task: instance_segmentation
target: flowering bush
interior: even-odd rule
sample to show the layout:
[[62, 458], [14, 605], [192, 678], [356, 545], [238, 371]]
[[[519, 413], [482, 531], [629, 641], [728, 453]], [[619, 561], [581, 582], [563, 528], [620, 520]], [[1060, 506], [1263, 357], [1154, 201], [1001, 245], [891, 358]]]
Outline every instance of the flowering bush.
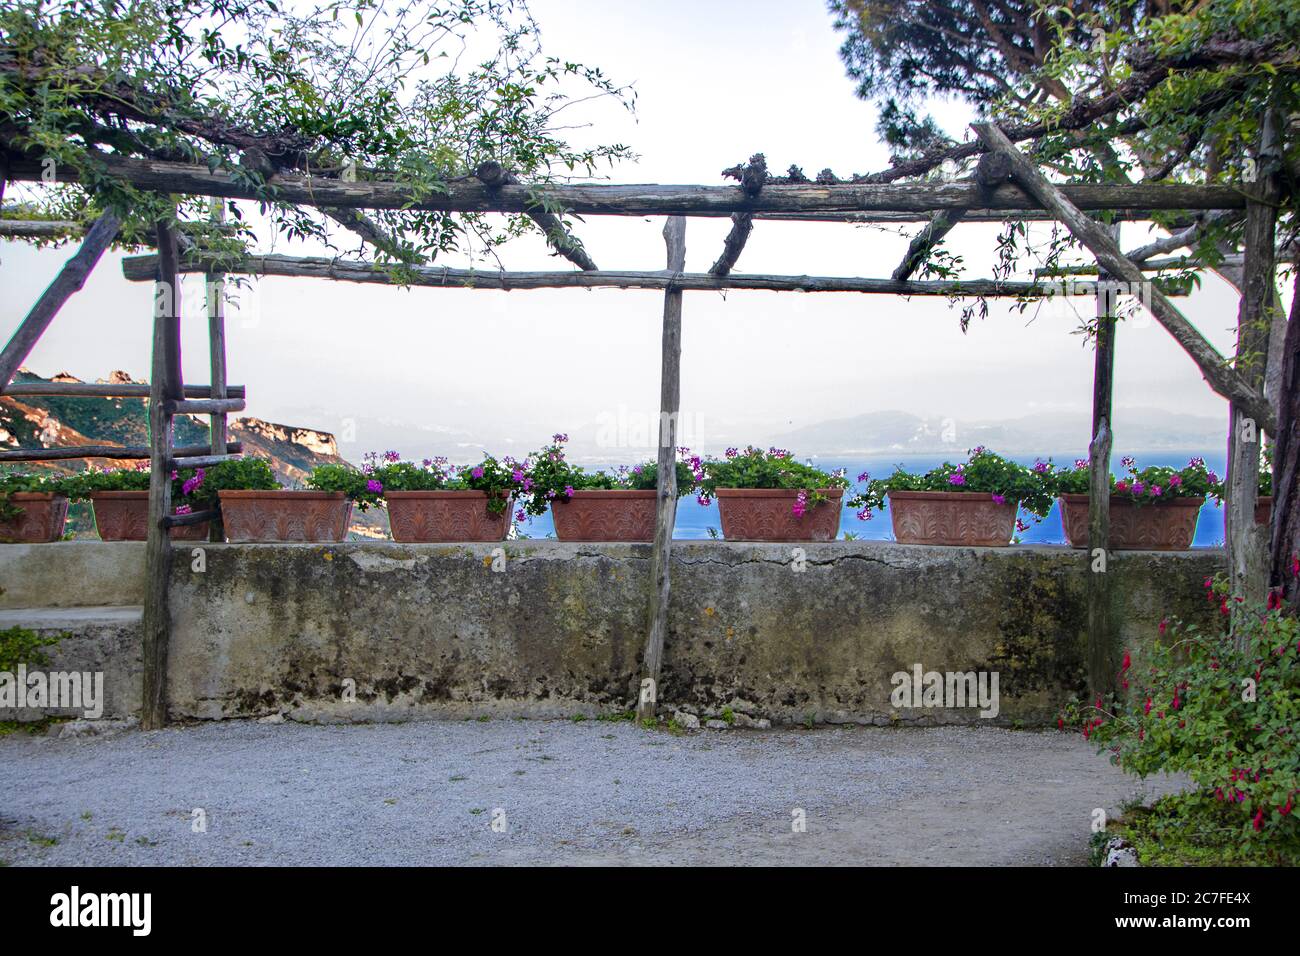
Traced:
[[[1198, 819], [1207, 833], [1226, 826], [1237, 836], [1229, 842], [1267, 841], [1300, 850], [1300, 827], [1293, 812], [1300, 789], [1300, 751], [1296, 738], [1300, 716], [1300, 619], [1282, 613], [1280, 598], [1271, 595], [1268, 607], [1236, 615], [1236, 640], [1225, 634], [1206, 634], [1193, 627], [1163, 621], [1160, 627], [1164, 639], [1152, 649], [1149, 661], [1136, 667], [1126, 651], [1119, 678], [1125, 692], [1112, 711], [1100, 700], [1082, 712], [1082, 734], [1125, 771], [1143, 777], [1155, 772], [1185, 772], [1198, 788], [1186, 796], [1183, 816]], [[1206, 580], [1207, 597], [1227, 609], [1227, 581]]]
[[267, 459], [255, 457], [231, 458], [196, 472], [188, 478], [173, 473], [173, 479], [182, 478], [181, 495], [193, 510], [213, 509], [219, 506], [218, 492], [222, 490], [276, 490], [281, 487]]
[[[1126, 457], [1120, 460], [1126, 476], [1118, 479], [1110, 475], [1111, 494], [1129, 498], [1138, 503], [1149, 503], [1180, 497], [1206, 497], [1222, 501], [1223, 485], [1218, 475], [1207, 468], [1201, 457], [1193, 457], [1184, 468], [1176, 470], [1168, 466], [1153, 466], [1140, 470], [1132, 457]], [[1052, 470], [1052, 494], [1089, 494], [1089, 462], [1085, 459], [1077, 459], [1072, 469]]]
[[[849, 504], [858, 509], [858, 519], [870, 520], [877, 509], [884, 509], [888, 491], [938, 491], [984, 493], [992, 495], [996, 502], [1017, 504], [1041, 521], [1052, 507], [1051, 463], [1039, 461], [1032, 467], [1017, 464], [981, 446], [969, 451], [968, 461], [960, 464], [945, 463], [923, 474], [908, 473], [899, 467], [886, 479], [871, 479], [866, 472], [857, 478], [866, 488], [850, 499]], [[1017, 529], [1023, 531], [1029, 526], [1017, 519]]]
[[849, 483], [841, 470], [829, 472], [796, 460], [790, 451], [771, 447], [766, 453], [752, 445], [742, 451], [730, 447], [721, 459], [710, 457], [702, 462], [700, 504], [708, 505], [718, 489], [797, 489], [801, 492], [791, 506], [795, 516], [802, 516], [808, 509], [829, 502], [825, 490], [848, 488]]
[[313, 490], [327, 492], [341, 492], [354, 503], [357, 509], [364, 512], [372, 505], [377, 505], [382, 499], [383, 485], [361, 470], [350, 465], [328, 463], [316, 466], [305, 482], [306, 487]]
[[488, 493], [488, 511], [498, 515], [508, 508], [511, 497], [528, 492], [532, 484], [529, 461], [517, 462], [508, 456], [500, 461], [489, 455], [478, 464], [461, 466], [451, 465], [445, 457], [427, 458], [419, 463], [403, 460], [398, 452], [388, 450], [382, 454], [371, 452], [364, 456], [362, 471], [367, 478], [367, 486], [377, 485], [371, 490], [378, 494], [388, 491], [475, 490]]
[[[567, 502], [575, 491], [590, 490], [648, 490], [658, 488], [658, 461], [649, 461], [633, 466], [621, 466], [611, 471], [599, 470], [591, 473], [565, 459], [564, 444], [569, 440], [566, 434], [555, 434], [550, 445], [529, 456], [533, 464], [518, 520], [523, 520], [527, 515], [539, 516], [545, 512], [549, 503], [556, 499]], [[689, 456], [689, 449], [679, 448], [676, 464], [677, 492], [679, 498], [694, 492], [702, 476], [700, 458]]]
[[1261, 497], [1273, 496], [1273, 449], [1272, 444], [1262, 448], [1260, 462], [1257, 494]]
[[[74, 501], [88, 501], [92, 495], [100, 492], [133, 491], [147, 492], [150, 487], [150, 464], [146, 461], [141, 461], [130, 467], [110, 469], [99, 469], [92, 466], [63, 480], [64, 493]], [[171, 471], [173, 510], [180, 515], [194, 510], [194, 496], [206, 477], [206, 470], [202, 468]]]

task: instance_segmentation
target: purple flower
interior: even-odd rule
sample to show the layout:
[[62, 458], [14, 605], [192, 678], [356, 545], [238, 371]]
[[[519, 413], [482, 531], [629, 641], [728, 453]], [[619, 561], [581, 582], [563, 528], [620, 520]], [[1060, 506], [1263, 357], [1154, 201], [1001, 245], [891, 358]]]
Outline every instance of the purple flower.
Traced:
[[1162, 488], [1158, 485], [1153, 485], [1150, 489], [1150, 494], [1153, 496], [1160, 496], [1163, 492]]
[[368, 491], [375, 493], [381, 493], [383, 490], [383, 486], [381, 482], [375, 479], [371, 479], [367, 481], [366, 487]]
[[865, 482], [869, 481], [870, 475], [866, 472], [862, 472], [857, 478], [857, 482]]
[[993, 502], [999, 505], [1005, 504], [1005, 497], [1000, 494], [993, 494], [992, 497]]
[[1208, 481], [1212, 484], [1216, 484], [1220, 481], [1216, 473], [1211, 470], [1208, 474]]
[[1086, 459], [1076, 459], [1074, 463], [1076, 470], [1080, 470], [1085, 469], [1089, 467], [1089, 461]]
[[1145, 486], [1140, 482], [1134, 481], [1131, 486], [1131, 491], [1133, 495], [1140, 496], [1145, 492]]
[[564, 491], [564, 495], [571, 498], [575, 494], [573, 487], [570, 485], [566, 485]]
[[1035, 463], [1033, 467], [1034, 471], [1040, 474], [1046, 473], [1049, 469], [1049, 464], [1040, 460]]
[[188, 514], [192, 513], [193, 508], [189, 505], [178, 505], [174, 510], [174, 514], [179, 515]]
[[484, 469], [480, 466], [476, 466], [478, 467], [473, 468], [471, 473], [473, 478], [478, 479], [482, 478], [484, 474]]
[[525, 521], [527, 517], [525, 512], [523, 509], [519, 509], [515, 515], [515, 520], [521, 523]]
[[554, 444], [565, 444], [569, 439], [567, 434], [557, 433], [552, 436], [552, 440]]
[[395, 463], [401, 461], [401, 455], [396, 451], [390, 450], [384, 452], [384, 459], [386, 462]]
[[948, 480], [951, 485], [957, 486], [961, 486], [965, 484], [965, 477], [960, 471], [950, 476]]
[[701, 493], [700, 495], [697, 495], [696, 499], [699, 504], [704, 507], [709, 507], [711, 504], [711, 499]]

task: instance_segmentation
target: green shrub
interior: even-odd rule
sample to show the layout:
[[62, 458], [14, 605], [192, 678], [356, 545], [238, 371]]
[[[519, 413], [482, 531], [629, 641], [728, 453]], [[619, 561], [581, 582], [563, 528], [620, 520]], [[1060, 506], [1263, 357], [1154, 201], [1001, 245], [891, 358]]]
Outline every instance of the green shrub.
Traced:
[[[1119, 680], [1125, 692], [1112, 709], [1101, 699], [1081, 712], [1083, 734], [1127, 773], [1143, 777], [1157, 772], [1186, 773], [1196, 786], [1179, 812], [1205, 822], [1225, 821], [1238, 842], [1264, 842], [1292, 853], [1300, 846], [1300, 829], [1294, 809], [1300, 786], [1300, 748], [1295, 737], [1300, 730], [1300, 619], [1282, 613], [1279, 599], [1272, 597], [1268, 609], [1251, 610], [1238, 603], [1232, 616], [1237, 630], [1236, 640], [1222, 633], [1209, 633], [1177, 623], [1161, 623], [1164, 637], [1136, 667], [1126, 651]], [[1226, 610], [1233, 610], [1222, 581], [1206, 580], [1206, 597]]]
[[49, 658], [41, 649], [55, 645], [61, 640], [62, 636], [43, 636], [29, 629], [16, 626], [0, 631], [0, 672], [15, 672], [19, 664], [25, 664], [30, 667], [41, 667], [50, 664]]
[[382, 500], [382, 485], [376, 480], [355, 467], [344, 464], [323, 464], [315, 468], [305, 483], [308, 488], [326, 492], [343, 492], [361, 512]]
[[186, 494], [182, 488], [181, 498], [194, 510], [205, 510], [218, 507], [220, 490], [275, 490], [281, 487], [267, 459], [254, 457], [230, 458], [191, 476], [198, 480]]
[[767, 452], [750, 445], [743, 450], [729, 448], [722, 459], [710, 457], [702, 461], [701, 502], [706, 504], [715, 497], [718, 489], [787, 489], [803, 491], [792, 507], [796, 515], [802, 515], [807, 508], [819, 506], [828, 502], [827, 490], [847, 488], [849, 484], [842, 470], [831, 473], [798, 461], [790, 451], [771, 447]]

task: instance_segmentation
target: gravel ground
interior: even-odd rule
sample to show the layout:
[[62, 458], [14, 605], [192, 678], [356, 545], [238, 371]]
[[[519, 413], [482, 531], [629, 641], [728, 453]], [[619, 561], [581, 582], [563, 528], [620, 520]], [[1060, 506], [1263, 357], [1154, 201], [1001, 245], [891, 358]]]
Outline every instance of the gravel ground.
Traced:
[[[1116, 808], [1137, 788], [1074, 734], [1016, 732], [994, 728], [844, 728], [710, 731], [675, 737], [622, 723], [498, 720], [337, 726], [230, 722], [71, 740], [15, 734], [0, 740], [0, 862], [37, 865], [684, 864], [1072, 864], [1084, 861], [1093, 807]], [[207, 832], [192, 832], [193, 808], [205, 811]], [[805, 813], [806, 833], [791, 832], [795, 807]], [[1169, 781], [1152, 781], [1147, 796], [1175, 788]], [[496, 811], [504, 811], [504, 833], [491, 826]]]

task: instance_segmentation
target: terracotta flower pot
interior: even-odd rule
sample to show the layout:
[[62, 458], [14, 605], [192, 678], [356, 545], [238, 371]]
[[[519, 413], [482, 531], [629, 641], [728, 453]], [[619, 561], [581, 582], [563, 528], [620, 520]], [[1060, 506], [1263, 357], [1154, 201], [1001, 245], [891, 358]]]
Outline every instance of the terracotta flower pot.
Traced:
[[[97, 531], [103, 541], [141, 541], [147, 539], [148, 525], [148, 491], [104, 491], [92, 493], [91, 498]], [[171, 540], [184, 541], [207, 541], [209, 534], [209, 522], [177, 527], [170, 529]]]
[[899, 543], [958, 546], [1003, 547], [1008, 546], [1015, 529], [1017, 501], [998, 503], [990, 493], [975, 492], [921, 491], [888, 491], [893, 532]]
[[576, 491], [567, 502], [555, 498], [550, 504], [557, 538], [562, 541], [594, 542], [599, 541], [631, 541], [648, 542], [653, 540], [656, 520], [656, 490], [609, 489]]
[[474, 490], [424, 490], [418, 491], [384, 491], [393, 539], [400, 542], [456, 542], [504, 540], [509, 529], [511, 517], [511, 501], [507, 498], [505, 508], [497, 515], [488, 510], [488, 493]]
[[[1205, 502], [1204, 497], [1189, 497], [1173, 498], [1157, 503], [1138, 504], [1126, 496], [1112, 495], [1110, 501], [1110, 524], [1109, 547], [1115, 550], [1188, 550], [1192, 544], [1200, 511]], [[1066, 494], [1060, 496], [1063, 529], [1068, 542], [1074, 548], [1086, 548], [1088, 541], [1088, 518], [1089, 496], [1085, 494]]]
[[222, 490], [218, 492], [227, 540], [233, 543], [298, 542], [336, 542], [345, 539], [353, 503], [341, 492], [274, 490]]
[[46, 543], [58, 541], [62, 535], [69, 504], [67, 497], [50, 493], [28, 492], [13, 492], [7, 496], [10, 503], [23, 510], [21, 514], [9, 521], [0, 520], [0, 542], [13, 543]]
[[1269, 524], [1272, 509], [1273, 499], [1271, 496], [1258, 496], [1255, 512], [1255, 520], [1257, 524], [1264, 525]]
[[843, 489], [821, 489], [820, 493], [830, 500], [808, 508], [802, 516], [795, 516], [793, 506], [800, 492], [793, 489], [736, 489], [720, 488], [716, 491], [724, 539], [738, 541], [832, 541], [838, 534], [841, 517]]

